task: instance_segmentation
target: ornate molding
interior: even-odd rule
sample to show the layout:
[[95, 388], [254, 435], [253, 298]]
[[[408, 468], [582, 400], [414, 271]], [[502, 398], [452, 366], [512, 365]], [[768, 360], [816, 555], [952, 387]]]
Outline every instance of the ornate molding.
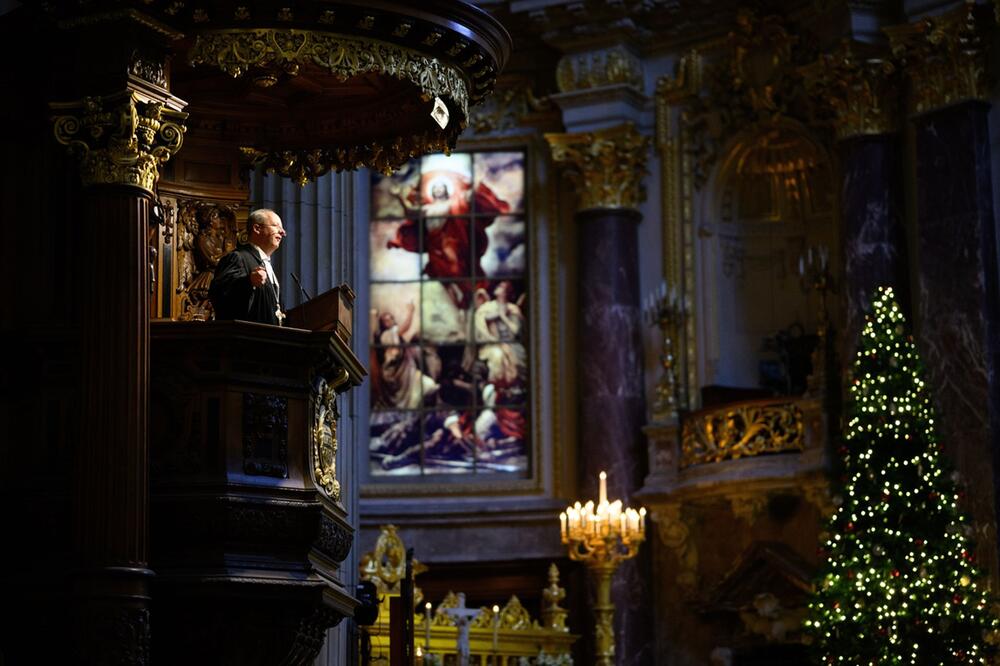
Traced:
[[479, 135], [501, 133], [518, 127], [526, 117], [533, 113], [551, 111], [554, 107], [547, 97], [536, 97], [529, 82], [523, 84], [497, 90], [481, 104], [471, 111], [470, 126], [473, 132]]
[[579, 197], [578, 211], [597, 208], [637, 208], [645, 199], [645, 189], [642, 179], [648, 173], [646, 166], [650, 144], [650, 138], [638, 132], [632, 123], [626, 123], [616, 127], [584, 133], [545, 134], [555, 161], [566, 169], [567, 173], [576, 184]]
[[312, 444], [312, 459], [315, 482], [324, 493], [335, 501], [341, 501], [341, 487], [336, 470], [336, 457], [338, 448], [337, 425], [339, 414], [336, 400], [337, 390], [348, 378], [346, 370], [342, 369], [332, 383], [321, 377], [316, 379], [312, 397], [314, 418]]
[[243, 393], [243, 470], [248, 475], [288, 478], [288, 399], [284, 396], [249, 393]]
[[899, 87], [898, 67], [887, 57], [865, 57], [858, 52], [858, 46], [846, 41], [835, 52], [822, 55], [819, 61], [803, 69], [811, 93], [833, 109], [836, 134], [838, 140], [859, 136], [888, 134], [898, 130], [897, 108]]
[[589, 52], [566, 55], [561, 58], [557, 66], [556, 75], [557, 85], [560, 92], [572, 92], [614, 85], [628, 85], [641, 91], [643, 87], [643, 74], [641, 59], [624, 45], [617, 45], [610, 48]]
[[321, 519], [320, 532], [316, 542], [315, 547], [337, 563], [344, 562], [353, 544], [353, 532], [324, 514]]
[[353, 170], [365, 167], [388, 174], [413, 157], [438, 152], [450, 153], [452, 145], [451, 139], [429, 132], [405, 137], [398, 137], [382, 142], [374, 142], [360, 146], [345, 146], [333, 148], [290, 151], [264, 151], [251, 147], [241, 147], [241, 152], [251, 165], [263, 167], [266, 171], [287, 177], [302, 185], [331, 171]]
[[122, 93], [101, 97], [87, 97], [75, 102], [50, 104], [51, 109], [60, 113], [54, 119], [54, 133], [57, 141], [68, 147], [70, 153], [80, 161], [81, 176], [85, 186], [98, 185], [124, 185], [137, 186], [153, 194], [159, 177], [159, 167], [181, 148], [185, 129], [183, 123], [188, 114], [166, 107], [162, 102], [140, 101], [135, 92], [129, 90]]
[[651, 516], [656, 526], [656, 531], [662, 544], [674, 552], [678, 565], [678, 572], [676, 580], [679, 586], [692, 593], [698, 585], [699, 555], [695, 541], [691, 534], [690, 528], [682, 518], [680, 504], [670, 503], [653, 509]]
[[751, 493], [742, 493], [729, 496], [730, 505], [734, 516], [743, 521], [750, 527], [756, 522], [757, 518], [766, 507], [768, 503], [768, 498], [767, 494], [763, 492], [757, 493], [749, 492]]
[[925, 113], [970, 100], [986, 101], [990, 99], [989, 79], [986, 59], [987, 28], [992, 22], [986, 15], [986, 7], [967, 2], [947, 14], [923, 19], [917, 23], [886, 28], [893, 53], [903, 64], [913, 84], [913, 105], [916, 113]]
[[795, 404], [779, 400], [763, 400], [728, 406], [718, 409], [706, 410], [690, 415], [684, 422], [681, 447], [681, 468], [697, 465], [764, 454], [803, 450], [805, 446], [805, 420], [801, 409]]
[[[442, 61], [396, 45], [369, 39], [354, 39], [338, 34], [307, 30], [266, 28], [206, 31], [198, 35], [188, 54], [189, 65], [213, 65], [234, 78], [243, 76], [255, 70], [265, 70], [273, 67], [290, 76], [297, 75], [301, 66], [310, 64], [322, 67], [342, 80], [370, 73], [384, 74], [408, 81], [419, 88], [426, 98], [447, 97], [462, 113], [463, 122], [469, 115], [469, 86], [460, 69]], [[478, 78], [492, 73], [492, 67], [485, 65], [472, 75]]]

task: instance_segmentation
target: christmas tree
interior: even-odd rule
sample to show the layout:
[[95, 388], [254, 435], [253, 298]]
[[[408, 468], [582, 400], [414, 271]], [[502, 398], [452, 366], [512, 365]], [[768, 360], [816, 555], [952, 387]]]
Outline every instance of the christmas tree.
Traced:
[[867, 317], [852, 375], [843, 456], [843, 486], [834, 500], [840, 504], [828, 527], [821, 552], [824, 561], [804, 629], [813, 640], [821, 664], [871, 664], [985, 664], [994, 652], [998, 622], [992, 611], [989, 587], [976, 568], [969, 522], [960, 509], [961, 494], [954, 475], [948, 471], [935, 433], [933, 412], [922, 365], [890, 287], [878, 289], [871, 314]]

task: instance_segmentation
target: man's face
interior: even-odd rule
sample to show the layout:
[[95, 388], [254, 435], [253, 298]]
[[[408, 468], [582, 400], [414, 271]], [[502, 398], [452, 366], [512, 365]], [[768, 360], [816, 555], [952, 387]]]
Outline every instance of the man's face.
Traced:
[[449, 194], [448, 189], [446, 185], [442, 183], [436, 183], [432, 188], [431, 194], [433, 199], [440, 200], [447, 199]]
[[252, 236], [251, 241], [265, 252], [269, 256], [278, 249], [282, 240], [286, 233], [281, 220], [277, 215], [270, 214], [266, 223], [253, 225], [254, 233]]

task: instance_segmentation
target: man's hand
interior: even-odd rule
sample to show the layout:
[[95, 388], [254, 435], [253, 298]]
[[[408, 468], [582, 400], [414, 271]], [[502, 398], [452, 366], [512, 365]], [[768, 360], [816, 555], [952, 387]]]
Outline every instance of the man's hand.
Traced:
[[267, 271], [262, 265], [252, 271], [249, 276], [249, 280], [254, 287], [262, 286], [267, 280]]

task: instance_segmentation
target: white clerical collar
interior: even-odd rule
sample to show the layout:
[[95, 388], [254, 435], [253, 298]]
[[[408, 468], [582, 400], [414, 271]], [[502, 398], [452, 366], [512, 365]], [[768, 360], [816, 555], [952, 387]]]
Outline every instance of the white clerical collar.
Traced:
[[270, 257], [258, 246], [256, 244], [250, 243], [251, 247], [255, 249], [262, 260], [266, 262], [270, 262]]

